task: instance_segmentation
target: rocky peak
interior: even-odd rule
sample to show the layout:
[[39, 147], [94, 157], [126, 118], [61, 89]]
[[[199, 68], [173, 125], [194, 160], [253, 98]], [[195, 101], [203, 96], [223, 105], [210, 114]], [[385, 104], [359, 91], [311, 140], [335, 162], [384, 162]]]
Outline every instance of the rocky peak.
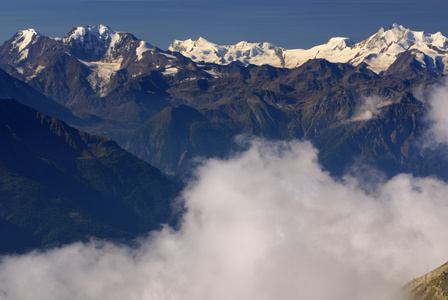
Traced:
[[20, 52], [26, 48], [33, 40], [36, 37], [42, 36], [41, 34], [33, 29], [29, 29], [25, 30], [22, 30], [18, 31], [14, 37], [14, 41], [12, 43], [13, 47], [18, 49], [19, 53]]
[[62, 39], [63, 43], [67, 45], [70, 50], [70, 53], [83, 60], [88, 61], [98, 61], [102, 59], [107, 52], [112, 52], [124, 34], [116, 31], [107, 26], [100, 25], [98, 26], [90, 26], [76, 27], [71, 30], [66, 37]]
[[108, 26], [101, 25], [97, 26], [93, 26], [87, 25], [89, 26], [78, 27], [74, 27], [63, 40], [66, 43], [73, 43], [76, 41], [83, 43], [87, 46], [89, 46], [91, 42], [96, 40], [101, 41], [104, 43], [110, 44], [113, 38], [117, 36], [117, 32], [116, 32]]
[[342, 50], [345, 48], [350, 47], [354, 44], [353, 43], [349, 38], [345, 37], [333, 37], [335, 38], [331, 38], [326, 44], [327, 46], [333, 50], [339, 49], [337, 50]]

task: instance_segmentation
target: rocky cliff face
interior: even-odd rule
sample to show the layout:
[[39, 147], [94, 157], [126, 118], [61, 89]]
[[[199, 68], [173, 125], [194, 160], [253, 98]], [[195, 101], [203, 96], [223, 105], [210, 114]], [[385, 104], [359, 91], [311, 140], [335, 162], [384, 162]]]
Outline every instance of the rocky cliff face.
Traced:
[[405, 291], [412, 295], [413, 299], [418, 300], [444, 300], [448, 299], [448, 263], [447, 263], [436, 269], [421, 277], [414, 279], [405, 286]]

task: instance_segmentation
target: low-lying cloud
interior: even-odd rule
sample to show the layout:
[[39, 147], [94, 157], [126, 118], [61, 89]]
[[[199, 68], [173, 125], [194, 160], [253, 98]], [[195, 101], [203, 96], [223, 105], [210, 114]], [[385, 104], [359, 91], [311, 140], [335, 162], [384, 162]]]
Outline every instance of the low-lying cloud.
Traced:
[[145, 238], [140, 247], [136, 249], [95, 242], [85, 245], [79, 243], [42, 253], [35, 252], [20, 256], [3, 256], [0, 265], [0, 299], [134, 299], [233, 300], [308, 299], [318, 300], [367, 299], [399, 299], [402, 285], [414, 277], [419, 276], [448, 260], [448, 240], [445, 235], [448, 224], [448, 186], [443, 182], [430, 178], [415, 178], [409, 175], [400, 175], [371, 188], [351, 177], [336, 181], [317, 163], [317, 152], [309, 142], [270, 142], [254, 138], [249, 149], [227, 160], [210, 159], [197, 169], [197, 179], [189, 184], [182, 194], [187, 210], [180, 230], [174, 231], [168, 227]]
[[376, 117], [380, 114], [382, 108], [391, 104], [392, 104], [392, 101], [384, 99], [378, 96], [374, 95], [374, 96], [363, 97], [362, 99], [361, 105], [357, 107], [352, 118], [348, 121], [356, 122], [354, 121], [367, 121]]
[[420, 96], [421, 100], [429, 104], [429, 109], [426, 116], [428, 121], [430, 124], [430, 128], [428, 134], [425, 135], [426, 141], [426, 146], [434, 147], [443, 144], [445, 145], [448, 144], [448, 83], [447, 81], [435, 87], [432, 87], [428, 93], [424, 96]]

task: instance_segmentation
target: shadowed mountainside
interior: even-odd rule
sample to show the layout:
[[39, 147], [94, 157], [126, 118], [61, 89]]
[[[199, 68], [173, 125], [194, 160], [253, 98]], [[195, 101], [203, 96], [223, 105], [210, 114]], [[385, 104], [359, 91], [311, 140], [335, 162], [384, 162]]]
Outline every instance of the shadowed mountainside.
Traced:
[[173, 222], [171, 200], [178, 194], [178, 187], [155, 168], [123, 150], [112, 140], [81, 132], [58, 120], [12, 100], [0, 100], [0, 204], [1, 240], [5, 241], [0, 248], [0, 252], [23, 251], [29, 248], [69, 243], [89, 238], [116, 239], [129, 239], [157, 228], [163, 223]]

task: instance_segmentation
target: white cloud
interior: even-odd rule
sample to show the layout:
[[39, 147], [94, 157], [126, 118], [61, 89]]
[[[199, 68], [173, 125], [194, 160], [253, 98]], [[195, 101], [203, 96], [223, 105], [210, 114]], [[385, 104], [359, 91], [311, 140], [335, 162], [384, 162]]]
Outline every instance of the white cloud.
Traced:
[[378, 96], [368, 96], [361, 99], [362, 100], [361, 105], [357, 107], [353, 116], [349, 121], [367, 121], [374, 118], [380, 114], [382, 108], [393, 103], [389, 100], [385, 100]]
[[344, 299], [396, 299], [402, 285], [413, 277], [419, 276], [445, 262], [448, 251], [446, 232], [448, 221], [447, 184], [430, 178], [414, 178], [409, 175], [400, 175], [375, 187], [360, 188], [361, 183], [348, 176], [343, 181], [334, 179], [317, 164], [317, 151], [308, 142], [270, 142], [254, 139], [250, 149], [228, 160], [209, 159], [197, 171], [197, 179], [184, 190], [183, 195], [188, 209], [180, 230], [176, 232], [168, 228], [153, 234], [137, 249], [94, 243], [88, 245], [76, 244], [43, 253], [4, 257], [0, 265], [0, 299], [182, 299], [186, 300], [293, 299], [333, 300]]
[[430, 124], [430, 128], [427, 140], [426, 141], [428, 146], [435, 146], [439, 144], [448, 144], [448, 81], [441, 84], [430, 89], [429, 95], [424, 95], [421, 91], [419, 94], [423, 102], [427, 101], [429, 104], [429, 110], [427, 114], [427, 118]]

